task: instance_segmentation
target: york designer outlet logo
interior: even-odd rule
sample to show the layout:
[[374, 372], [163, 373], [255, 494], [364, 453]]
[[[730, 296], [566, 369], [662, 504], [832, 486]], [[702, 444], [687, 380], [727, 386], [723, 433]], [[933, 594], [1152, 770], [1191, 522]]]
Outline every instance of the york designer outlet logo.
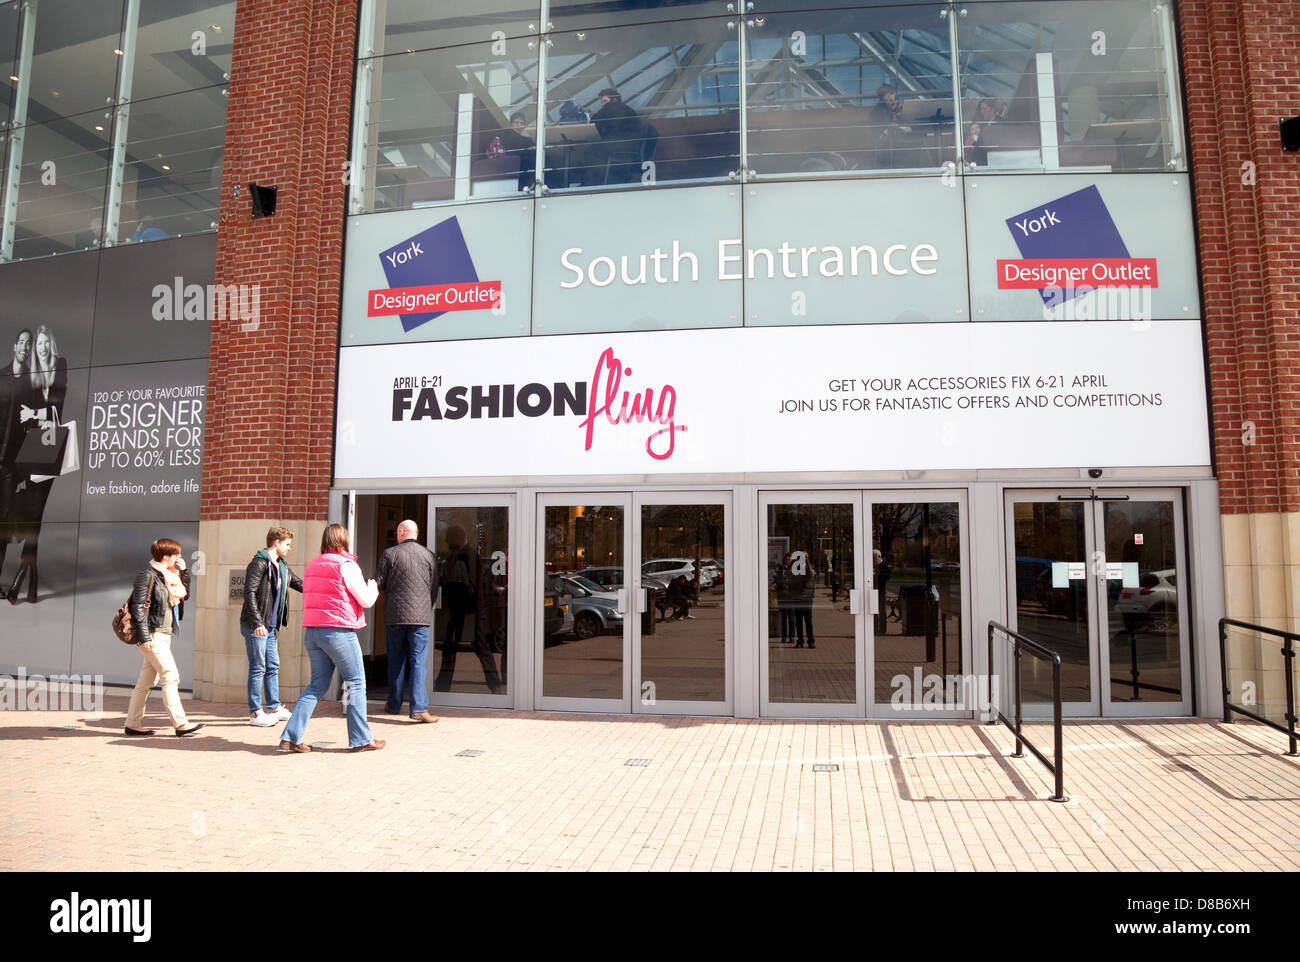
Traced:
[[1000, 259], [997, 263], [999, 289], [1037, 289], [1046, 305], [1051, 306], [1100, 288], [1150, 288], [1158, 286], [1156, 259], [1131, 256], [1097, 187], [1093, 185], [1006, 219], [1006, 223], [1023, 259]]
[[381, 252], [379, 257], [389, 288], [369, 291], [367, 311], [369, 317], [399, 315], [404, 331], [408, 332], [449, 311], [490, 309], [501, 303], [501, 284], [499, 280], [481, 281], [457, 220], [454, 216]]

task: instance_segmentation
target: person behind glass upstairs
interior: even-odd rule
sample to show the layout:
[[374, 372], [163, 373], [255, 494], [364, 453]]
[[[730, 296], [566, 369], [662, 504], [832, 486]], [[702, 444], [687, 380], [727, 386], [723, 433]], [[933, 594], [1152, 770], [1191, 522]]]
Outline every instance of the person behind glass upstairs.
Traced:
[[602, 182], [605, 176], [604, 168], [613, 154], [628, 153], [639, 153], [644, 134], [643, 124], [637, 112], [623, 102], [619, 93], [615, 88], [605, 88], [600, 93], [601, 107], [591, 118], [597, 129], [599, 141], [587, 145], [585, 159], [587, 170], [584, 182], [594, 183]]
[[510, 127], [501, 131], [498, 137], [499, 141], [507, 156], [519, 157], [520, 165], [518, 177], [518, 190], [524, 191], [532, 187], [535, 179], [536, 145], [524, 132], [526, 128], [525, 114], [517, 112], [510, 117]]
[[876, 166], [880, 168], [899, 166], [895, 161], [895, 150], [901, 146], [904, 132], [910, 132], [910, 128], [902, 126], [901, 119], [903, 104], [897, 97], [897, 89], [891, 84], [882, 84], [877, 91], [878, 102], [871, 108], [868, 117], [868, 144], [876, 150]]

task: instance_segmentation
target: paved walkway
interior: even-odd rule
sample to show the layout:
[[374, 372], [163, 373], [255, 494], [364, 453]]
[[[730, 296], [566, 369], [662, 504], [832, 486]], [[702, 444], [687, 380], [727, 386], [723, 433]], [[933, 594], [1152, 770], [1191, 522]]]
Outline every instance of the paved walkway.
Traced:
[[903, 723], [716, 719], [442, 710], [439, 725], [420, 725], [378, 714], [371, 722], [386, 751], [349, 755], [339, 705], [326, 703], [315, 715], [306, 739], [320, 750], [296, 757], [275, 752], [279, 729], [252, 729], [239, 706], [187, 702], [190, 717], [208, 726], [193, 738], [126, 739], [121, 732], [126, 698], [110, 694], [99, 721], [71, 712], [0, 711], [0, 870], [310, 870], [314, 869], [659, 870], [1169, 870], [1300, 869], [1300, 761], [1281, 756], [1283, 737], [1259, 726], [1193, 721], [1075, 722], [1066, 730], [1066, 804], [1050, 803], [1051, 777], [1034, 759], [1011, 760], [1009, 731], [962, 722]]

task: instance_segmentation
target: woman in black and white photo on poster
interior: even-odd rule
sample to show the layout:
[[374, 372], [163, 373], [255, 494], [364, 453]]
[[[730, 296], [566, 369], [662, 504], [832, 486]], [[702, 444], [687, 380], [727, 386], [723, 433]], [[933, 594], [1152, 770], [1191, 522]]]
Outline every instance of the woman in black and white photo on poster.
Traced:
[[[20, 565], [8, 587], [6, 599], [16, 605], [25, 580], [27, 601], [32, 604], [38, 600], [38, 546], [43, 515], [55, 479], [61, 472], [61, 445], [34, 445], [30, 436], [59, 430], [67, 392], [68, 374], [66, 358], [60, 356], [53, 331], [45, 324], [36, 329], [26, 366], [28, 371], [25, 378], [17, 373], [19, 348], [24, 332], [20, 332], [13, 361], [15, 399], [9, 403], [17, 406], [20, 437], [12, 469], [19, 481], [10, 508], [8, 528], [12, 538], [23, 542]], [[24, 447], [38, 451], [53, 448], [54, 463], [39, 466], [35, 472], [24, 458]]]

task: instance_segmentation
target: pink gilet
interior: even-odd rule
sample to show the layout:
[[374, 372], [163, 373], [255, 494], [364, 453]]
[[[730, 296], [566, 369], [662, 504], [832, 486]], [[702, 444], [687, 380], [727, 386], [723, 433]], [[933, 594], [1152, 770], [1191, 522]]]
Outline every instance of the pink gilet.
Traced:
[[342, 572], [343, 564], [356, 561], [356, 556], [343, 552], [333, 552], [316, 556], [306, 566], [303, 581], [303, 596], [304, 612], [302, 621], [303, 627], [327, 627], [357, 630], [365, 626], [364, 609], [346, 587]]

